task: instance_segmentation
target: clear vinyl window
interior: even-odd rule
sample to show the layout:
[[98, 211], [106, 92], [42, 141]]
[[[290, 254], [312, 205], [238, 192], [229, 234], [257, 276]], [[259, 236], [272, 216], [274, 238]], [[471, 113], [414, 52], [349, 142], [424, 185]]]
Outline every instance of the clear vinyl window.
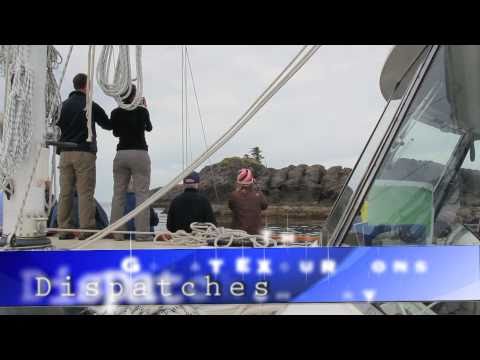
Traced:
[[402, 124], [368, 192], [343, 244], [353, 246], [478, 244], [478, 230], [480, 207], [480, 172], [480, 160], [475, 154], [479, 148], [480, 108], [477, 104], [480, 96], [480, 53], [478, 48], [465, 46], [446, 46], [439, 49], [403, 120]]
[[[410, 70], [404, 73], [398, 85], [392, 94], [390, 94], [390, 98], [369, 140], [361, 154], [355, 166], [347, 183], [344, 187], [328, 219], [326, 228], [328, 238], [332, 235], [342, 216], [347, 209], [353, 194], [357, 191], [366, 172], [374, 156], [377, 149], [381, 143], [385, 133], [394, 118], [402, 99], [402, 95], [409, 86], [412, 80], [412, 76], [409, 76]], [[425, 47], [416, 59], [409, 67], [409, 69], [417, 69], [425, 60], [425, 58], [428, 53], [429, 47]]]

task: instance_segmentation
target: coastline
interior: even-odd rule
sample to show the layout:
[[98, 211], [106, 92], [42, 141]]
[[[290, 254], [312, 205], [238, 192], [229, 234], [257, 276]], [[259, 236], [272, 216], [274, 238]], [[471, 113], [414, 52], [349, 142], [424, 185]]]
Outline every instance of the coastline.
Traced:
[[[318, 205], [270, 205], [266, 210], [262, 212], [263, 216], [270, 218], [284, 219], [307, 220], [325, 221], [330, 213], [331, 207]], [[212, 207], [216, 216], [220, 218], [231, 218], [231, 212], [227, 205], [223, 205], [213, 204]]]

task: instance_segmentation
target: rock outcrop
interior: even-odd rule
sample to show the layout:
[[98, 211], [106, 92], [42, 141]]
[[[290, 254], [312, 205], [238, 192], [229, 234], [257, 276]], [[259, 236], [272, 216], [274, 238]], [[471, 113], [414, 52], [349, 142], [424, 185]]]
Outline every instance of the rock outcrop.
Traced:
[[[352, 169], [334, 166], [327, 169], [321, 165], [292, 165], [280, 169], [268, 168], [251, 159], [245, 158], [231, 157], [213, 165], [204, 167], [200, 172], [201, 179], [200, 188], [211, 201], [217, 214], [228, 216], [229, 211], [226, 205], [229, 194], [234, 190], [236, 177], [239, 169], [247, 167], [252, 169], [257, 179], [256, 185], [267, 196], [270, 206], [266, 214], [268, 216], [280, 216], [287, 213], [292, 217], [307, 217], [321, 219], [326, 218], [332, 205], [338, 196]], [[462, 168], [454, 180], [457, 185], [460, 204], [456, 215], [465, 223], [478, 223], [480, 218], [480, 171]], [[393, 167], [383, 169], [382, 179], [406, 179], [413, 181], [429, 182], [434, 186], [443, 171], [443, 165], [429, 161], [419, 161], [411, 159], [399, 159]], [[179, 184], [155, 205], [166, 208], [172, 199], [184, 189]]]
[[[201, 179], [200, 188], [207, 196], [213, 204], [218, 206], [226, 204], [229, 194], [234, 190], [236, 178], [239, 170], [245, 167], [251, 168], [255, 174], [257, 187], [263, 191], [271, 205], [299, 207], [298, 206], [310, 207], [315, 206], [323, 208], [322, 213], [326, 212], [325, 208], [329, 208], [333, 203], [341, 190], [343, 185], [347, 179], [351, 169], [336, 166], [326, 169], [321, 165], [292, 165], [280, 169], [268, 168], [251, 159], [232, 157], [213, 165], [204, 167], [200, 172]], [[174, 197], [182, 191], [182, 186], [178, 185], [156, 204], [157, 206], [166, 207]]]

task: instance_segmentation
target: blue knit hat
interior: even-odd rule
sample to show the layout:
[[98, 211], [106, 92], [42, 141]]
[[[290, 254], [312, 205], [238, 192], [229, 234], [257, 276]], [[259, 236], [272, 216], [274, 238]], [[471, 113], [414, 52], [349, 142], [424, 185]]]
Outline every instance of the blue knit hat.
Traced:
[[198, 173], [194, 171], [189, 175], [183, 179], [183, 183], [186, 184], [198, 184], [200, 181], [200, 177]]

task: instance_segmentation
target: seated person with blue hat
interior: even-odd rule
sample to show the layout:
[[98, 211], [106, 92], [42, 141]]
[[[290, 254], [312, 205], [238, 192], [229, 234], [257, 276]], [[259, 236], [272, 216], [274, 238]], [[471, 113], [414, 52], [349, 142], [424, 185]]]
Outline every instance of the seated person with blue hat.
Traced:
[[175, 232], [178, 230], [183, 230], [187, 232], [191, 232], [190, 224], [194, 222], [209, 223], [217, 224], [210, 202], [204, 195], [200, 193], [198, 189], [200, 181], [200, 177], [197, 172], [193, 172], [183, 179], [184, 188], [184, 192], [173, 199], [168, 210], [167, 225], [167, 229], [171, 232]]

